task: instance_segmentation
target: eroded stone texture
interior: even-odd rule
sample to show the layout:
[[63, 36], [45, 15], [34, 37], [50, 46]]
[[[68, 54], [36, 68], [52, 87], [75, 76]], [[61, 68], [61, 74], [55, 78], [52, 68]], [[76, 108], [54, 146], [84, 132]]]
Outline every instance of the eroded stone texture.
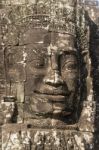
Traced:
[[[61, 150], [68, 149], [78, 150], [90, 149], [90, 150], [93, 149], [92, 138], [92, 133], [84, 132], [78, 132], [74, 130], [75, 131], [69, 130], [58, 130], [54, 129], [50, 130], [37, 130], [29, 129], [25, 126], [27, 125], [22, 125], [15, 126], [14, 124], [12, 129], [11, 130], [11, 125], [5, 126], [3, 128], [2, 132], [3, 136], [2, 139], [4, 144], [2, 145], [2, 149], [11, 150], [24, 150], [37, 150], [41, 149], [52, 150], [50, 149], [57, 150]], [[86, 143], [87, 140], [87, 145]]]
[[98, 73], [99, 69], [98, 64], [99, 60], [98, 59], [99, 54], [98, 50], [99, 46], [98, 41], [99, 41], [98, 14], [98, 1], [84, 0], [86, 1], [66, 0], [17, 0], [1, 0], [0, 3], [0, 126], [2, 131], [0, 135], [2, 140], [1, 144], [2, 150], [93, 150], [98, 150], [99, 144], [99, 138], [96, 131], [98, 131], [98, 112], [98, 96], [96, 88], [98, 85]]

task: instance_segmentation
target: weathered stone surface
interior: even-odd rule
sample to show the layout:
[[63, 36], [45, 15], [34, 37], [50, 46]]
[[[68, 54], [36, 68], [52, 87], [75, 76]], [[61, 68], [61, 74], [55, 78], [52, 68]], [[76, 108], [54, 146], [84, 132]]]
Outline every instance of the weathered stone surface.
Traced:
[[93, 148], [92, 139], [92, 133], [75, 131], [69, 130], [58, 130], [54, 129], [50, 130], [43, 129], [43, 130], [32, 129], [28, 129], [26, 125], [21, 125], [23, 124], [15, 126], [14, 124], [12, 128], [11, 126], [13, 125], [8, 125], [3, 126], [2, 133], [3, 135], [2, 140], [4, 141], [2, 147], [3, 150], [5, 149], [8, 150], [18, 150], [16, 149], [24, 150], [22, 149], [27, 150], [31, 149], [33, 150], [37, 150], [41, 149], [41, 150], [45, 149], [49, 150], [53, 149], [54, 150], [64, 150], [64, 148], [67, 149], [72, 149], [77, 150], [81, 149], [82, 150], [86, 148], [86, 149], [90, 150]]
[[0, 120], [1, 121], [3, 122], [0, 122], [0, 124], [4, 124], [12, 122], [12, 118], [14, 113], [15, 106], [14, 102], [1, 102], [0, 108], [1, 106], [0, 111], [1, 109], [1, 115], [3, 115], [2, 120]]
[[99, 37], [99, 2], [94, 0], [62, 0], [58, 1], [54, 0], [1, 0], [0, 3], [0, 127], [2, 139], [0, 143], [2, 150], [99, 150], [99, 138], [98, 134], [99, 126], [99, 110], [98, 106], [99, 92]]

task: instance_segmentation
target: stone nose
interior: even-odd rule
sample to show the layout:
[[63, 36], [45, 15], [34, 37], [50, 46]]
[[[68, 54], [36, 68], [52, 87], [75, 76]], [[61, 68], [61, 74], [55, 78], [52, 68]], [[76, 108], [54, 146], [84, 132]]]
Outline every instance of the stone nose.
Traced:
[[63, 83], [63, 81], [59, 71], [59, 57], [58, 53], [52, 53], [49, 59], [48, 68], [47, 73], [44, 79], [44, 83], [47, 83], [45, 84], [56, 86], [64, 84]]
[[44, 79], [44, 83], [49, 84], [47, 85], [58, 86], [65, 84], [64, 83], [60, 75], [59, 76], [59, 71], [57, 70], [50, 70], [50, 73], [49, 71]]

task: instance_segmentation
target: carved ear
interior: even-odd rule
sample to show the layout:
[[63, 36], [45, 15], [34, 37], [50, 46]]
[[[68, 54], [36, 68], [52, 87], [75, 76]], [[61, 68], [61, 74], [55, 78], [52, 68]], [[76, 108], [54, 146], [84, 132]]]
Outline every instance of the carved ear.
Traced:
[[77, 10], [77, 14], [76, 18], [77, 20], [76, 24], [76, 28], [77, 44], [78, 52], [82, 58], [82, 63], [81, 61], [84, 70], [82, 71], [84, 71], [84, 75], [83, 77], [85, 78], [87, 91], [87, 98], [85, 99], [89, 100], [89, 96], [91, 101], [93, 100], [93, 82], [91, 74], [92, 70], [91, 72], [92, 66], [91, 61], [92, 61], [91, 59], [89, 47], [90, 35], [90, 30], [88, 24], [86, 20], [86, 16], [85, 18], [86, 13], [84, 9], [82, 10], [84, 11], [80, 11], [78, 8]]
[[[78, 52], [81, 57], [80, 63], [81, 61], [82, 65], [81, 72], [83, 75], [83, 71], [84, 73], [83, 77], [81, 77], [82, 86], [81, 87], [81, 95], [80, 100], [82, 100], [81, 107], [82, 108], [80, 117], [79, 122], [79, 130], [84, 131], [93, 131], [94, 123], [93, 125], [91, 120], [90, 119], [92, 115], [94, 121], [95, 104], [93, 93], [93, 80], [91, 75], [92, 69], [92, 59], [90, 53], [90, 48], [89, 44], [90, 38], [90, 32], [89, 28], [88, 23], [86, 23], [85, 17], [85, 13], [84, 8], [82, 13], [82, 15], [78, 9], [77, 12], [77, 21], [76, 28], [77, 40], [77, 44]], [[85, 93], [83, 92], [84, 90], [85, 92]], [[83, 82], [84, 80], [84, 84]], [[82, 88], [83, 87], [85, 88]]]
[[[92, 99], [90, 99], [92, 101], [93, 99], [93, 87], [93, 82], [91, 74], [92, 70], [92, 59], [90, 53], [89, 45], [90, 33], [89, 28], [88, 28], [85, 26], [85, 30], [84, 29], [82, 29], [81, 42], [81, 54], [83, 57], [84, 66], [85, 70], [84, 69], [85, 73], [87, 70], [87, 73], [85, 77], [86, 82], [87, 94], [87, 99], [88, 101], [89, 97], [90, 94], [90, 98], [91, 98], [92, 98]], [[85, 31], [87, 29], [89, 30], [86, 32]]]

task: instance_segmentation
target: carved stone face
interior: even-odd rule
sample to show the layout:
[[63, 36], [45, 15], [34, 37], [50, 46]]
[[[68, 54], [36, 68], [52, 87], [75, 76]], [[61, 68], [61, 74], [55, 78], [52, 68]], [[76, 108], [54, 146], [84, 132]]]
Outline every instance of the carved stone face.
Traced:
[[40, 33], [35, 35], [35, 46], [33, 49], [33, 53], [34, 53], [32, 57], [33, 62], [31, 67], [33, 71], [33, 78], [32, 82], [34, 83], [33, 91], [33, 95], [30, 99], [29, 105], [30, 107], [30, 111], [35, 113], [38, 114], [50, 114], [54, 115], [61, 114], [65, 116], [71, 114], [74, 110], [74, 106], [77, 100], [76, 101], [76, 96], [78, 88], [78, 83], [79, 75], [78, 70], [79, 72], [78, 65], [77, 55], [77, 51], [75, 48], [75, 41], [73, 36], [67, 34], [57, 33], [53, 33], [49, 32], [46, 36], [42, 37], [44, 38], [39, 40], [38, 41]]

